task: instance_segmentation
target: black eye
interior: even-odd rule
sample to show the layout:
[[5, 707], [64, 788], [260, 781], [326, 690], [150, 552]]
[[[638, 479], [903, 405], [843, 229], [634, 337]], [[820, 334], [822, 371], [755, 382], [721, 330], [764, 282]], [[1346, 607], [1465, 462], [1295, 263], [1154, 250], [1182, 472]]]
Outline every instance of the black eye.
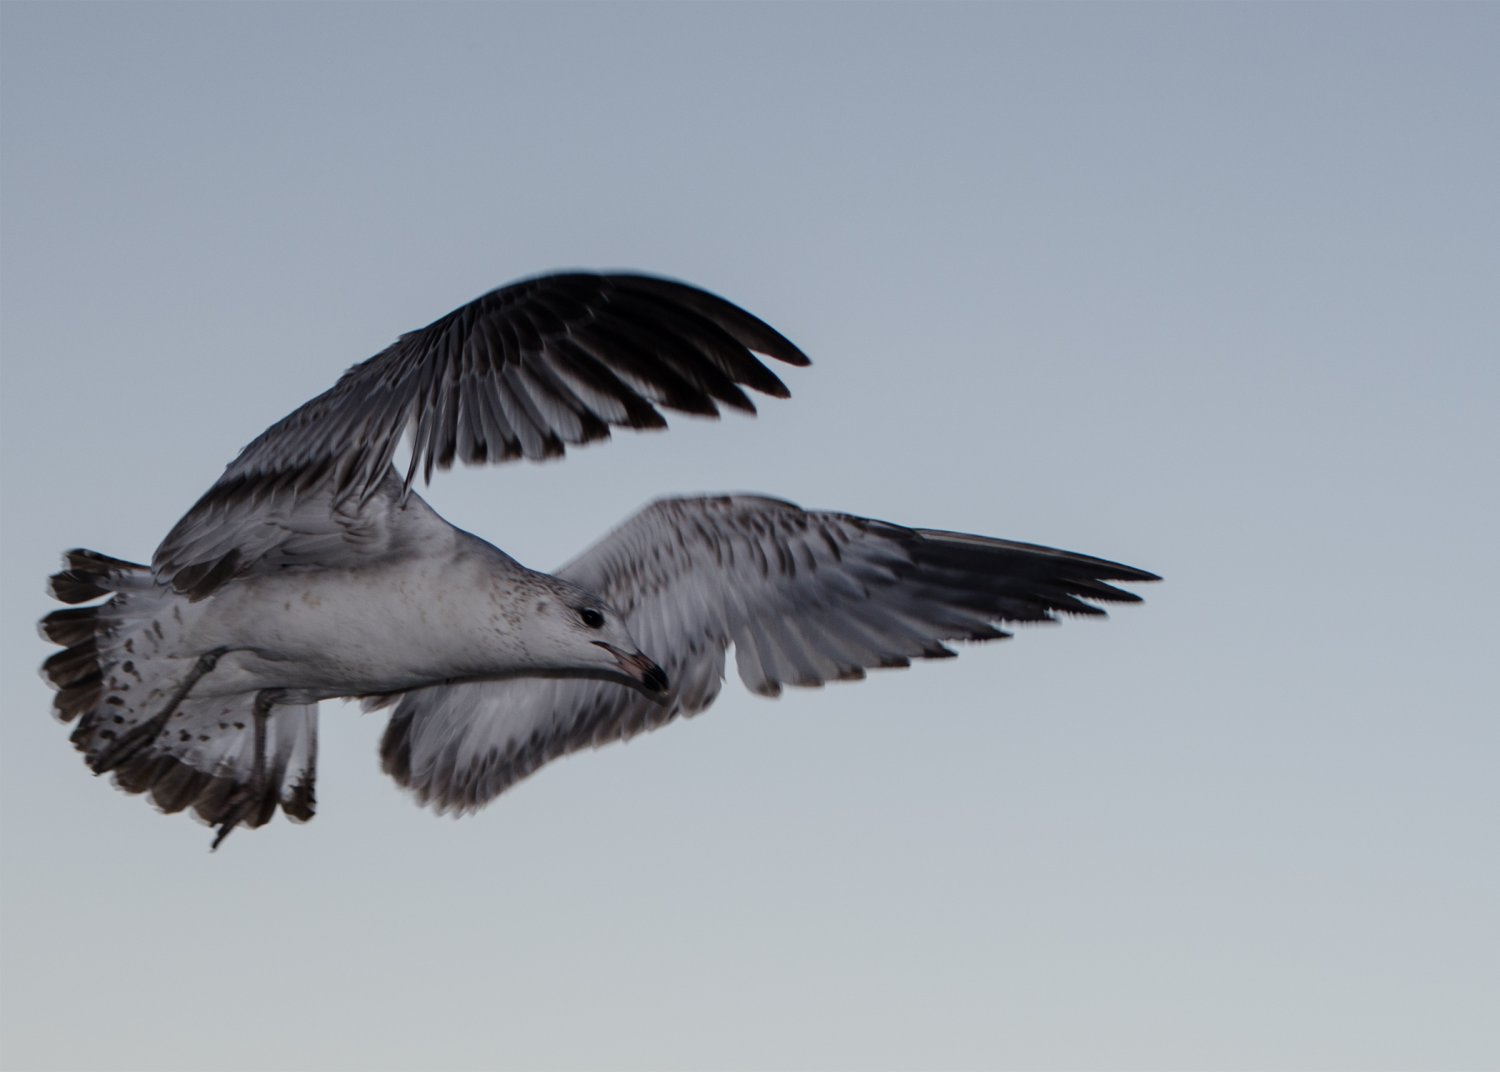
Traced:
[[580, 611], [580, 616], [583, 623], [590, 628], [595, 629], [601, 628], [604, 624], [604, 615], [599, 611], [592, 608], [585, 608]]

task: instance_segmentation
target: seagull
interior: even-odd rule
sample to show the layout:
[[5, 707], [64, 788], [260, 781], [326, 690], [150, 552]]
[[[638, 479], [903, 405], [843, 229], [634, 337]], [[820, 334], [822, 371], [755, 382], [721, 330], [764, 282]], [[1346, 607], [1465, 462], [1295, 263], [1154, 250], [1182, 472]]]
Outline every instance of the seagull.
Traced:
[[[762, 359], [804, 367], [810, 360], [776, 329], [726, 300], [684, 283], [647, 275], [564, 273], [537, 276], [494, 290], [395, 342], [254, 439], [161, 541], [149, 566], [75, 548], [48, 588], [66, 606], [41, 620], [43, 637], [62, 647], [42, 664], [60, 718], [91, 769], [170, 814], [188, 809], [215, 829], [214, 848], [237, 826], [262, 827], [278, 812], [301, 822], [314, 816], [319, 701], [347, 697], [390, 712], [380, 749], [385, 772], [436, 812], [471, 813], [555, 757], [630, 737], [707, 709], [720, 692], [731, 647], [740, 679], [762, 697], [955, 654], [948, 642], [1004, 639], [1001, 624], [1105, 613], [1095, 603], [1140, 600], [1108, 582], [1157, 581], [1155, 574], [1098, 558], [1025, 543], [901, 525], [744, 494], [663, 498], [650, 504], [552, 575], [527, 568], [488, 542], [446, 522], [412, 487], [451, 465], [554, 458], [621, 428], [663, 428], [662, 409], [716, 418], [722, 407], [755, 413], [749, 392], [784, 399], [789, 391]], [[393, 462], [403, 437], [411, 447], [404, 473]]]

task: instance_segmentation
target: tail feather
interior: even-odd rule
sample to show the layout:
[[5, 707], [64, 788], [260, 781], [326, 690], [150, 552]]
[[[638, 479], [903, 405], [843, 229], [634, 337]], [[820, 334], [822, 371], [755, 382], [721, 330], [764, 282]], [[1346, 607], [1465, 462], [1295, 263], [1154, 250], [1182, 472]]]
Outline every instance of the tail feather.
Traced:
[[53, 575], [49, 581], [49, 593], [62, 602], [72, 604], [82, 603], [139, 584], [140, 580], [150, 578], [150, 567], [129, 562], [84, 549], [74, 549], [64, 554], [65, 569]]
[[93, 637], [98, 607], [73, 607], [54, 611], [40, 621], [40, 632], [45, 639], [64, 647], [72, 646]]
[[102, 674], [97, 669], [88, 675], [75, 680], [65, 688], [60, 689], [54, 700], [54, 710], [59, 719], [64, 722], [72, 722], [80, 716], [86, 716], [98, 706], [103, 690]]
[[60, 689], [66, 689], [82, 679], [95, 675], [99, 666], [99, 652], [96, 638], [91, 634], [51, 656], [43, 663], [43, 672]]
[[263, 777], [257, 784], [253, 694], [198, 697], [190, 688], [161, 731], [134, 750], [111, 756], [111, 746], [162, 712], [186, 681], [195, 660], [173, 652], [163, 640], [163, 623], [171, 627], [170, 612], [184, 597], [154, 582], [150, 568], [78, 548], [65, 554], [65, 568], [51, 578], [50, 591], [59, 600], [73, 604], [108, 595], [103, 603], [56, 610], [40, 621], [41, 634], [61, 648], [43, 663], [43, 674], [56, 689], [53, 708], [61, 721], [75, 724], [70, 739], [96, 773], [111, 772], [116, 785], [127, 792], [145, 794], [165, 813], [190, 810], [208, 824], [263, 826], [279, 809], [295, 820], [312, 819], [315, 808], [316, 704], [274, 706], [267, 717]]
[[[172, 814], [191, 808], [198, 818], [214, 827], [226, 823], [240, 807], [242, 793], [253, 788], [254, 756], [253, 731], [248, 729], [200, 741], [201, 735], [187, 731], [190, 740], [183, 740], [175, 722], [161, 750], [145, 749], [125, 761], [113, 772], [116, 785], [131, 793], [146, 793], [162, 812]], [[253, 828], [266, 824], [279, 808], [292, 819], [305, 822], [315, 814], [315, 773], [313, 765], [316, 745], [315, 704], [275, 708], [267, 730], [267, 767], [264, 787], [249, 809], [236, 822]], [[205, 710], [191, 702], [185, 705], [188, 719], [199, 729], [206, 727]]]
[[42, 666], [43, 674], [57, 690], [53, 704], [56, 715], [62, 722], [70, 722], [93, 711], [99, 703], [103, 688], [103, 667], [100, 656], [99, 642], [101, 606], [89, 606], [56, 611], [41, 620], [41, 628], [46, 637], [64, 648], [46, 659]]

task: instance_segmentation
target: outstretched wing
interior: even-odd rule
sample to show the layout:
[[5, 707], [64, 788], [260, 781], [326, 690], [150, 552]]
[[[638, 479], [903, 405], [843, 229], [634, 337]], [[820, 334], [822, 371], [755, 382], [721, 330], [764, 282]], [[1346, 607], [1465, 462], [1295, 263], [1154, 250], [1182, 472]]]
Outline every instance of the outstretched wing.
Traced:
[[1006, 638], [996, 623], [1052, 620], [1055, 614], [1103, 615], [1094, 602], [1137, 602], [1139, 597], [1108, 582], [1158, 580], [1146, 571], [1060, 550], [973, 535], [918, 529], [842, 514], [805, 511], [787, 502], [753, 496], [663, 499], [647, 507], [560, 571], [559, 575], [601, 594], [624, 613], [637, 644], [665, 668], [674, 692], [664, 707], [621, 685], [579, 680], [507, 680], [422, 688], [399, 696], [381, 747], [386, 771], [438, 810], [472, 811], [556, 755], [630, 736], [708, 707], [720, 692], [727, 648], [733, 644], [739, 675], [753, 692], [775, 697], [786, 684], [805, 686], [862, 678], [870, 668], [907, 666], [912, 659], [952, 657], [947, 641]]
[[348, 370], [336, 385], [278, 422], [247, 446], [160, 545], [152, 562], [158, 576], [199, 595], [254, 566], [254, 557], [240, 544], [265, 510], [296, 517], [298, 526], [344, 530], [359, 521], [336, 520], [339, 506], [350, 515], [382, 484], [403, 434], [412, 435], [411, 463], [400, 489], [405, 496], [418, 469], [429, 479], [434, 466], [557, 457], [570, 445], [608, 437], [611, 427], [653, 428], [666, 424], [657, 407], [716, 417], [721, 405], [754, 412], [745, 388], [783, 398], [789, 392], [756, 354], [797, 365], [809, 364], [802, 352], [770, 326], [721, 298], [681, 283], [640, 275], [546, 275], [500, 288], [401, 338], [382, 353]]

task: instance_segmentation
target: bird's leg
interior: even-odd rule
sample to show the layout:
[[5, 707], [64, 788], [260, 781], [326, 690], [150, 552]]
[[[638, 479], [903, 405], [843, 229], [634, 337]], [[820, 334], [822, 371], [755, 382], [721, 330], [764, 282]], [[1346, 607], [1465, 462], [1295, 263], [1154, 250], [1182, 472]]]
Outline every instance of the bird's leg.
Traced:
[[211, 851], [216, 849], [234, 828], [249, 817], [253, 809], [262, 807], [268, 788], [266, 747], [268, 723], [271, 708], [281, 694], [281, 689], [266, 689], [256, 693], [252, 708], [254, 744], [254, 759], [252, 776], [249, 783], [240, 787], [232, 798], [219, 824], [217, 833], [211, 845]]
[[215, 668], [218, 659], [224, 652], [220, 649], [201, 655], [161, 712], [147, 721], [138, 724], [118, 738], [93, 761], [92, 768], [97, 775], [114, 769], [131, 758], [156, 739], [189, 692], [200, 679]]

